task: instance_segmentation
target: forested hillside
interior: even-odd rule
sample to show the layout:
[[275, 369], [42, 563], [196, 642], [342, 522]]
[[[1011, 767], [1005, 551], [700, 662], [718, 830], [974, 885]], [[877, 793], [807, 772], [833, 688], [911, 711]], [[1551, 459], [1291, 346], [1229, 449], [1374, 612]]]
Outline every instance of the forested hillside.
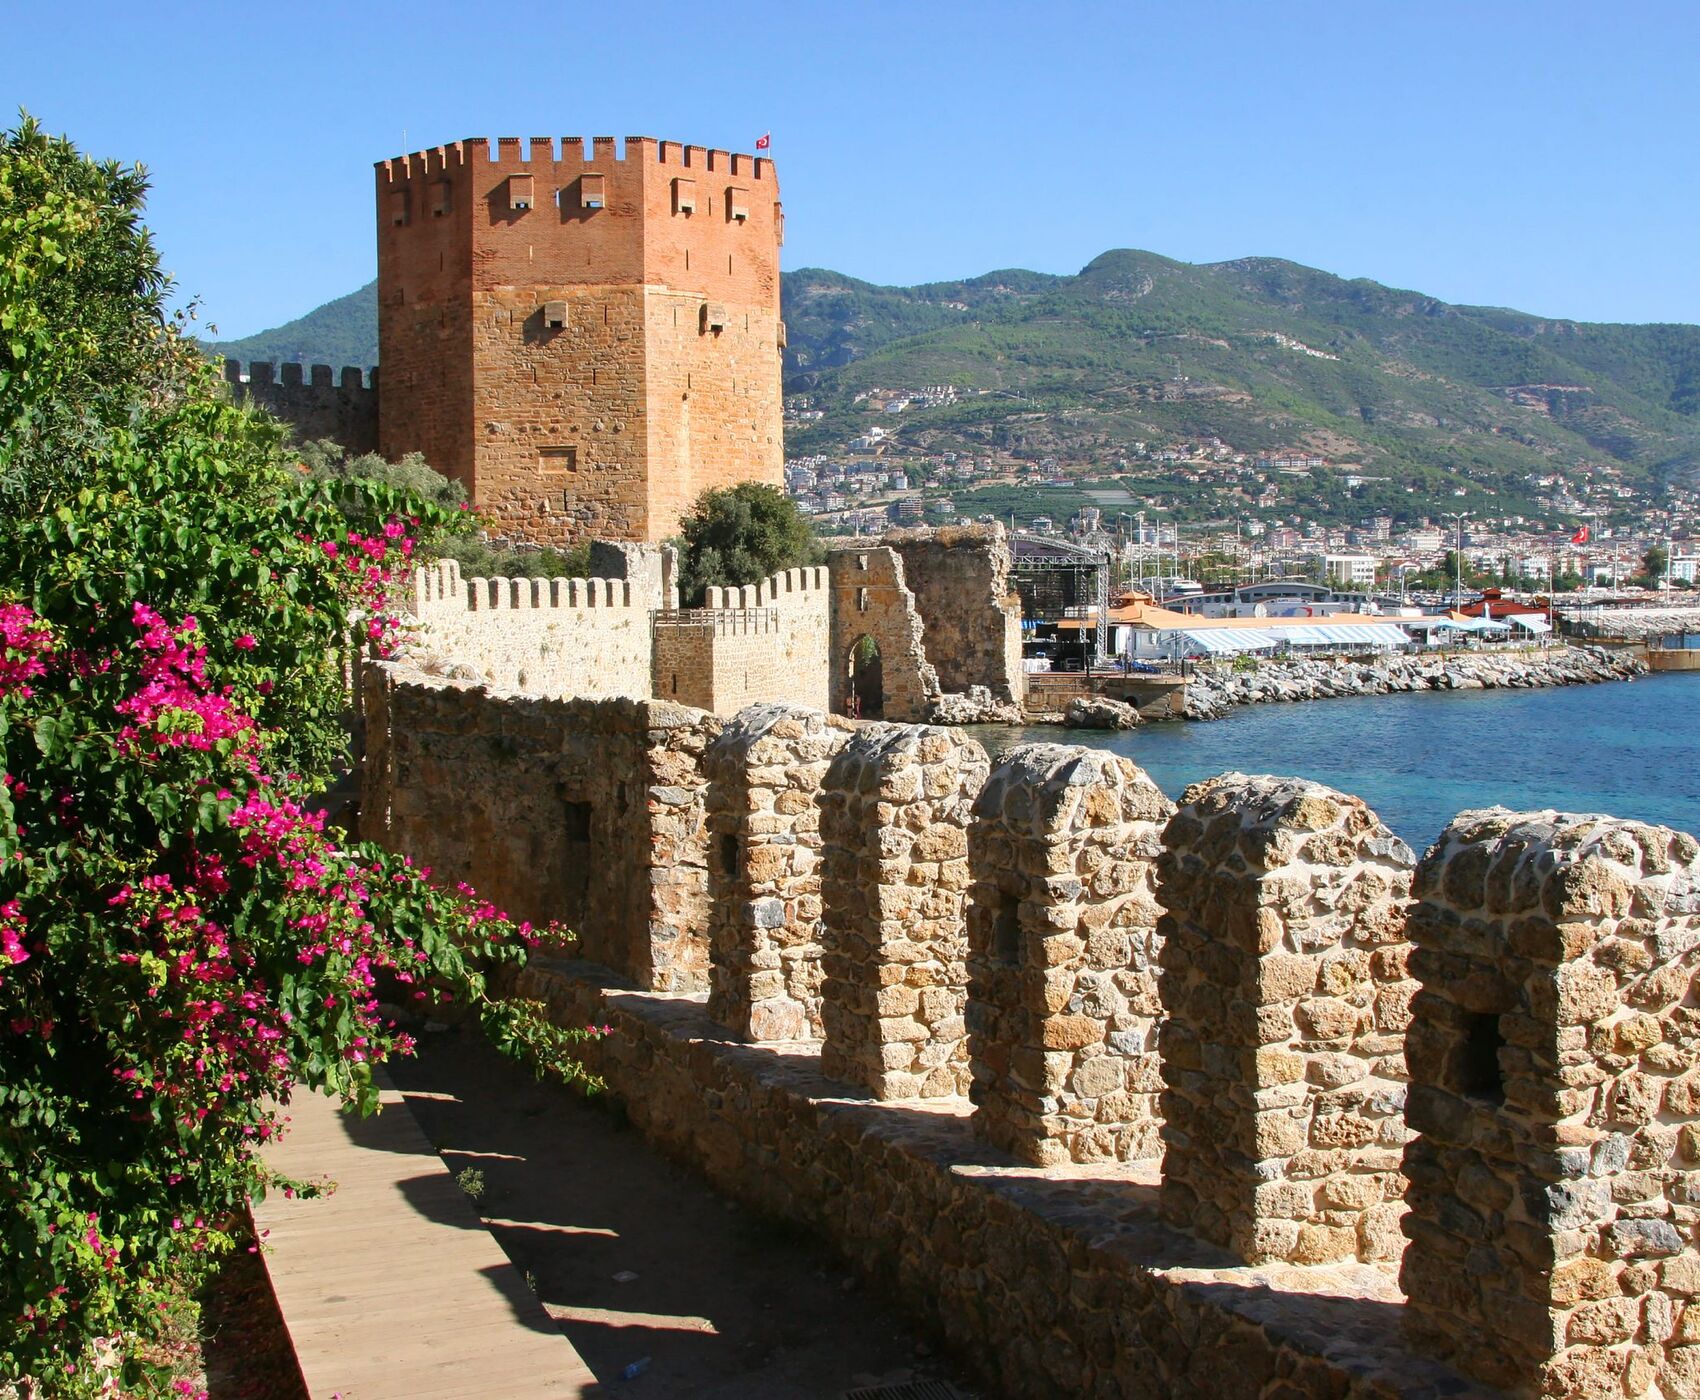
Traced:
[[[784, 274], [782, 296], [789, 341], [785, 366], [788, 391], [808, 394], [824, 416], [787, 435], [791, 454], [838, 448], [866, 423], [854, 400], [863, 390], [949, 384], [962, 391], [957, 402], [905, 413], [895, 427], [902, 443], [925, 450], [990, 448], [1109, 468], [1136, 449], [1215, 436], [1241, 452], [1303, 446], [1437, 492], [1463, 477], [1519, 494], [1518, 482], [1545, 471], [1614, 463], [1633, 484], [1648, 486], [1700, 466], [1700, 326], [1614, 325], [1545, 319], [1506, 309], [1469, 307], [1268, 258], [1194, 266], [1132, 249], [1106, 252], [1073, 277], [1007, 270], [959, 282], [884, 288], [818, 268]], [[375, 283], [276, 329], [209, 348], [239, 358], [368, 365], [377, 359]]]

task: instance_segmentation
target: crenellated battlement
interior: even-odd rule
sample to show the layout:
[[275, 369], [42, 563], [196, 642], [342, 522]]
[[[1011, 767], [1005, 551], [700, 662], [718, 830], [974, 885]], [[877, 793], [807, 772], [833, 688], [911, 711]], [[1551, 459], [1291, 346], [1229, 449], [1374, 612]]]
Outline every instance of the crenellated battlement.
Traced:
[[554, 171], [617, 166], [629, 168], [663, 167], [670, 170], [733, 176], [759, 182], [775, 181], [772, 160], [766, 157], [645, 136], [629, 136], [621, 143], [609, 135], [588, 138], [576, 136], [507, 137], [474, 137], [376, 161], [374, 165], [380, 179], [391, 184], [416, 178], [438, 176], [476, 169]]
[[463, 577], [458, 562], [442, 559], [416, 569], [412, 587], [414, 616], [425, 621], [440, 619], [446, 614], [578, 609], [642, 609], [647, 617], [649, 601], [633, 588], [631, 580], [604, 578]]
[[614, 1026], [587, 1054], [641, 1127], [733, 1194], [824, 1231], [908, 1306], [927, 1313], [997, 1392], [1044, 1400], [1095, 1394], [1365, 1400], [1695, 1395], [1700, 1353], [1700, 1063], [1700, 843], [1683, 833], [1606, 816], [1465, 812], [1420, 862], [1361, 800], [1301, 779], [1229, 774], [1195, 785], [1172, 805], [1130, 761], [1094, 749], [1037, 744], [994, 763], [963, 733], [921, 725], [853, 724], [796, 706], [756, 705], [729, 720], [651, 701], [538, 701], [374, 666], [367, 674], [367, 728], [379, 754], [362, 799], [391, 846], [451, 878], [493, 883], [528, 917], [568, 917], [606, 967], [546, 962], [523, 973], [516, 992], [549, 1003], [564, 1024]]
[[709, 609], [775, 607], [794, 601], [801, 601], [799, 594], [825, 594], [830, 588], [829, 572], [825, 566], [789, 569], [752, 585], [707, 588], [706, 605]]
[[253, 362], [244, 367], [240, 361], [226, 358], [222, 375], [235, 401], [263, 407], [292, 426], [300, 439], [332, 438], [353, 455], [376, 450], [378, 445], [379, 389], [378, 370], [346, 366], [335, 372], [328, 364]]
[[[829, 571], [824, 566], [788, 569], [751, 585], [708, 588], [702, 615], [711, 625], [656, 629], [652, 693], [727, 716], [760, 701], [789, 701], [826, 709], [832, 596]], [[737, 626], [713, 625], [716, 615], [739, 619]]]
[[294, 362], [275, 363], [267, 361], [250, 362], [245, 368], [240, 360], [225, 358], [223, 365], [223, 377], [228, 384], [242, 388], [276, 385], [287, 388], [309, 387], [313, 389], [375, 392], [378, 387], [378, 367], [363, 370], [359, 367], [344, 366], [337, 371], [327, 364], [304, 365]]
[[643, 586], [630, 579], [465, 577], [455, 561], [441, 560], [415, 569], [408, 607], [417, 624], [408, 637], [404, 649], [420, 665], [453, 676], [479, 680], [509, 690], [562, 695], [642, 697], [648, 695], [651, 669], [649, 615], [653, 600]]

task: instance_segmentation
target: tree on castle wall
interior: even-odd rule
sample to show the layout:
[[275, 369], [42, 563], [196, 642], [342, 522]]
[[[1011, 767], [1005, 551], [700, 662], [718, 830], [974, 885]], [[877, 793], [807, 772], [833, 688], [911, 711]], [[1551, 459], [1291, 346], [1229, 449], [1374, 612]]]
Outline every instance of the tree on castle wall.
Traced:
[[237, 406], [163, 313], [167, 284], [139, 219], [145, 185], [140, 171], [92, 161], [27, 121], [0, 139], [0, 629], [0, 1393], [64, 1396], [187, 1394], [146, 1360], [167, 1297], [204, 1277], [251, 1200], [273, 1185], [259, 1157], [295, 1089], [333, 1093], [365, 1112], [377, 1107], [372, 1065], [410, 1045], [378, 1000], [463, 1001], [500, 1045], [572, 1079], [585, 1076], [570, 1050], [586, 1032], [554, 1029], [534, 1006], [491, 1000], [480, 968], [522, 959], [533, 936], [472, 896], [437, 890], [403, 860], [329, 829], [312, 804], [345, 759], [343, 654], [351, 632], [383, 648], [397, 623], [384, 609], [389, 583], [412, 563], [417, 533], [452, 523], [438, 507], [378, 481], [336, 491], [291, 469], [278, 424]]
[[690, 514], [682, 521], [679, 539], [681, 599], [686, 606], [701, 606], [708, 588], [753, 584], [788, 569], [822, 563], [825, 554], [809, 523], [782, 489], [762, 483], [743, 482], [733, 487], [709, 490], [699, 496]]

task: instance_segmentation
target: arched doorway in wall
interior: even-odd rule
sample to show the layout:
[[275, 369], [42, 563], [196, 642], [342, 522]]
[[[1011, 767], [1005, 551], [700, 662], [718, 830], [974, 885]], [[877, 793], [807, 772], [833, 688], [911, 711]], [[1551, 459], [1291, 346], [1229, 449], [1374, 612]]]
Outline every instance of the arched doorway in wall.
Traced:
[[862, 633], [850, 647], [847, 662], [847, 681], [846, 692], [849, 713], [864, 719], [877, 719], [883, 717], [883, 665], [878, 645], [870, 635]]

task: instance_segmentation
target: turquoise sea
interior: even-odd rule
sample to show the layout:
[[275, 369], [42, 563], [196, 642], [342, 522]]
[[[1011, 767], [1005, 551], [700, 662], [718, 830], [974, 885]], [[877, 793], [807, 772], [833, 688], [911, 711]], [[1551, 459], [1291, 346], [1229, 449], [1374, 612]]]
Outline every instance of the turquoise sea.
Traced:
[[1113, 735], [1040, 726], [1021, 729], [982, 727], [975, 732], [991, 749], [1031, 740], [1096, 744], [1132, 758], [1172, 797], [1191, 782], [1229, 770], [1309, 777], [1365, 799], [1393, 829], [1421, 852], [1462, 809], [1495, 805], [1608, 813], [1700, 833], [1700, 673], [1654, 675], [1634, 681], [1527, 691], [1474, 691], [1391, 695], [1242, 707], [1221, 720], [1199, 723], [1167, 722]]

